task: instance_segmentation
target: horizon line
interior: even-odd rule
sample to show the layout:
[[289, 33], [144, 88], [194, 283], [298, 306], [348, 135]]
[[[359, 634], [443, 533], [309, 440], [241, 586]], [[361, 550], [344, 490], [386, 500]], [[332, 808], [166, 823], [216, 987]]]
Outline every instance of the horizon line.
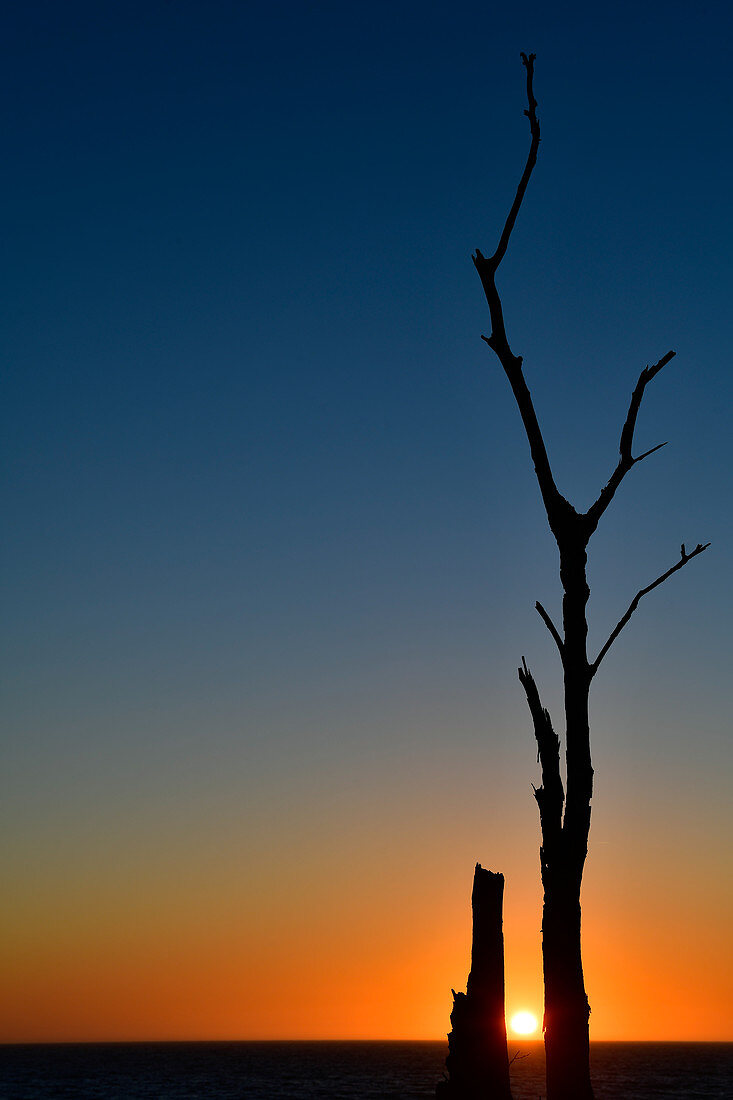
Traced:
[[[270, 1037], [268, 1038], [198, 1038], [100, 1039], [56, 1039], [0, 1040], [0, 1046], [94, 1045], [119, 1045], [221, 1043], [361, 1043], [367, 1044], [388, 1043], [447, 1043], [447, 1038], [355, 1038], [313, 1037], [308, 1038]], [[589, 1043], [648, 1044], [668, 1044], [672, 1045], [695, 1044], [733, 1044], [733, 1038], [701, 1039], [599, 1039], [591, 1039]], [[543, 1037], [522, 1036], [507, 1039], [508, 1046], [514, 1043], [544, 1043]]]

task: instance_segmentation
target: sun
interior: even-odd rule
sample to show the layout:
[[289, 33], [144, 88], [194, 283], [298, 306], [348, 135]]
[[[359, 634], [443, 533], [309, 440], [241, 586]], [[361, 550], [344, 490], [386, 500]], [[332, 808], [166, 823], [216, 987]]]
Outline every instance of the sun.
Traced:
[[511, 1018], [510, 1025], [513, 1032], [520, 1035], [530, 1035], [537, 1031], [538, 1025], [538, 1019], [530, 1012], [525, 1010], [515, 1013]]

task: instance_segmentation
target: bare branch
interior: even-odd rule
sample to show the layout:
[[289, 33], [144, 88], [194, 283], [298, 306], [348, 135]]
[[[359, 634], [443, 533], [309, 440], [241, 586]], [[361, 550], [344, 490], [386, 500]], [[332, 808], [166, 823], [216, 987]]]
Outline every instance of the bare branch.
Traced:
[[699, 544], [688, 554], [683, 543], [680, 549], [681, 556], [678, 562], [646, 587], [642, 589], [635, 595], [628, 608], [611, 633], [608, 639], [600, 651], [595, 661], [591, 664], [589, 669], [591, 678], [595, 675], [601, 662], [613, 643], [630, 619], [637, 607], [642, 597], [660, 585], [673, 574], [678, 571], [691, 560], [703, 552], [709, 547], [710, 543]]
[[490, 262], [495, 272], [506, 252], [510, 236], [517, 218], [531, 174], [535, 165], [540, 141], [540, 130], [539, 121], [536, 113], [537, 103], [533, 91], [534, 62], [537, 55], [521, 53], [521, 59], [527, 73], [527, 93], [528, 107], [525, 111], [525, 115], [529, 119], [531, 136], [531, 145], [524, 171], [520, 180], [512, 206], [508, 215], [496, 250]]
[[495, 286], [495, 278], [496, 272], [506, 252], [510, 236], [517, 218], [532, 172], [536, 163], [540, 137], [539, 122], [536, 113], [536, 102], [532, 88], [535, 55], [520, 54], [527, 73], [527, 88], [528, 108], [525, 112], [530, 122], [531, 142], [526, 164], [518, 185], [517, 191], [502, 231], [499, 242], [493, 256], [486, 258], [477, 248], [473, 261], [481, 280], [489, 307], [492, 324], [492, 335], [487, 340], [493, 348], [491, 341], [495, 341], [514, 359], [510, 351], [506, 335], [501, 302]]
[[540, 139], [540, 129], [536, 112], [537, 102], [533, 94], [534, 54], [521, 54], [522, 60], [527, 72], [527, 96], [528, 106], [525, 112], [530, 124], [531, 142], [526, 164], [496, 249], [492, 257], [485, 257], [477, 248], [473, 261], [482, 283], [489, 309], [492, 329], [491, 335], [482, 337], [497, 356], [509, 380], [525, 429], [538, 482], [551, 528], [556, 534], [563, 520], [576, 515], [575, 511], [559, 492], [554, 481], [545, 445], [534, 408], [531, 396], [522, 372], [522, 359], [512, 352], [507, 338], [501, 301], [495, 280], [497, 270], [505, 254], [536, 161]]
[[557, 629], [551, 618], [541, 603], [538, 600], [535, 605], [536, 609], [545, 623], [556, 644], [562, 660], [564, 661], [565, 647]]
[[658, 450], [662, 448], [668, 444], [668, 441], [665, 441], [651, 448], [637, 457], [633, 462], [637, 463], [641, 461]]
[[670, 351], [652, 366], [646, 366], [641, 372], [631, 397], [628, 411], [621, 433], [619, 447], [620, 456], [616, 467], [597, 499], [585, 515], [591, 523], [589, 534], [594, 531], [601, 517], [613, 498], [618, 487], [625, 476], [633, 466], [667, 444], [659, 444], [635, 458], [631, 455], [636, 422], [646, 386], [675, 355], [675, 351]]

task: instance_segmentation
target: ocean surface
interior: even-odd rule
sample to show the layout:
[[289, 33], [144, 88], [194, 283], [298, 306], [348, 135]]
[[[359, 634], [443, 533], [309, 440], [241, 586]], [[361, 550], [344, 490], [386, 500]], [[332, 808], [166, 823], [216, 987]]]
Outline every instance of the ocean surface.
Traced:
[[[441, 1078], [447, 1049], [445, 1042], [238, 1042], [0, 1045], [0, 1099], [5, 1100], [287, 1100], [411, 1100], [433, 1097], [436, 1082]], [[591, 1050], [596, 1100], [649, 1100], [660, 1097], [700, 1100], [710, 1098], [733, 1099], [733, 1043], [594, 1043]], [[511, 1067], [513, 1100], [537, 1100], [544, 1095], [544, 1060], [541, 1042], [510, 1042], [510, 1055], [518, 1054]]]

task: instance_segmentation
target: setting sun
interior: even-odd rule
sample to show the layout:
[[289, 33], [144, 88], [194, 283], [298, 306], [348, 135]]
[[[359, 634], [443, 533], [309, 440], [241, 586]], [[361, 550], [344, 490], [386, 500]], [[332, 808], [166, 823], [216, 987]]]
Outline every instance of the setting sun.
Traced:
[[529, 1011], [521, 1011], [514, 1014], [511, 1019], [510, 1024], [512, 1031], [521, 1035], [529, 1035], [533, 1033], [537, 1030], [538, 1024], [537, 1018]]

